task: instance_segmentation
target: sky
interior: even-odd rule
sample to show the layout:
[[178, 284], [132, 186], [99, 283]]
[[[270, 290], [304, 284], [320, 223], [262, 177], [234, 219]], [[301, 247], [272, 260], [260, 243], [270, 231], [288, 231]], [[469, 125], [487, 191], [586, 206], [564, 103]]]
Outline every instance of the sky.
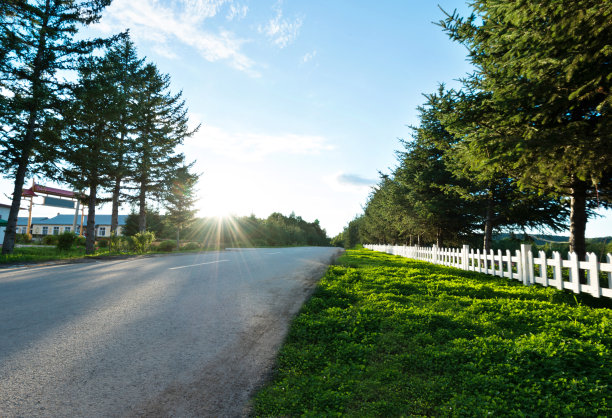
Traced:
[[[375, 2], [364, 0], [174, 0], [116, 0], [104, 11], [102, 21], [86, 30], [94, 36], [106, 36], [129, 29], [139, 54], [171, 76], [173, 92], [183, 91], [192, 127], [201, 124], [200, 130], [192, 137], [185, 140], [182, 150], [202, 176], [199, 185], [199, 216], [254, 215], [265, 219], [271, 212], [294, 213], [311, 222], [317, 218], [330, 237], [338, 234], [362, 209], [381, 172], [388, 173], [396, 165], [395, 150], [401, 150], [400, 138], [410, 138], [409, 126], [417, 123], [417, 107], [424, 102], [423, 94], [434, 92], [440, 82], [452, 87], [460, 85], [456, 80], [471, 71], [464, 48], [450, 40], [434, 23], [445, 17], [440, 8], [450, 12], [456, 9], [463, 15], [470, 13], [464, 1], [452, 0], [424, 1], [386, 0]], [[612, 211], [605, 211], [605, 217], [588, 222], [587, 237], [612, 235]], [[34, 216], [49, 216], [58, 212], [57, 208], [35, 206]], [[0, 183], [6, 191], [0, 201], [5, 204], [13, 188], [8, 180]], [[110, 213], [110, 206], [104, 206], [97, 213]], [[129, 213], [130, 206], [122, 206], [122, 213]]]

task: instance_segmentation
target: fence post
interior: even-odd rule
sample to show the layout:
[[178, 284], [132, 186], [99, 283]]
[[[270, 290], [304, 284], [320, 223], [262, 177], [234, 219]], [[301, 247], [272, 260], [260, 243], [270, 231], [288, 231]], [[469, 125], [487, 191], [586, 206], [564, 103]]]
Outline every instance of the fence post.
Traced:
[[469, 270], [469, 262], [468, 258], [469, 254], [469, 245], [463, 245], [462, 250], [462, 269], [465, 270]]
[[552, 262], [553, 270], [553, 277], [555, 281], [557, 288], [561, 290], [564, 288], [562, 273], [562, 262], [560, 253], [554, 250], [553, 255], [553, 264]]
[[533, 259], [529, 260], [529, 254], [531, 251], [531, 246], [527, 244], [521, 244], [520, 249], [521, 264], [521, 268], [522, 282], [526, 285], [532, 285], [530, 278], [533, 274], [533, 269], [532, 267], [533, 263]]
[[588, 282], [590, 286], [590, 292], [594, 297], [599, 298], [601, 297], [601, 290], [599, 280], [599, 265], [597, 257], [593, 252], [587, 254], [588, 270]]
[[[608, 272], [608, 288], [611, 288], [612, 290], [612, 272]], [[606, 258], [608, 264], [612, 264], [612, 254], [607, 254]]]
[[437, 255], [438, 257], [438, 249], [437, 245], [434, 244], [432, 247], [432, 261], [434, 264], [438, 264]]
[[574, 293], [580, 293], [580, 273], [579, 275], [580, 268], [579, 261], [578, 257], [574, 251], [569, 254], [570, 266], [570, 273], [571, 287]]

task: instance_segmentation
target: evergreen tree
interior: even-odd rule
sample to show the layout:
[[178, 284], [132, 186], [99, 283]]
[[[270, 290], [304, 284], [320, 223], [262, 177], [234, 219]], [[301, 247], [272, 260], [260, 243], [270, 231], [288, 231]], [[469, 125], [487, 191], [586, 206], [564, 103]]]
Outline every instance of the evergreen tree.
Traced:
[[109, 185], [112, 177], [114, 156], [117, 151], [114, 140], [121, 114], [121, 108], [116, 104], [122, 99], [113, 78], [112, 69], [102, 60], [91, 58], [82, 61], [79, 71], [79, 82], [74, 91], [73, 99], [65, 115], [67, 126], [63, 148], [63, 153], [65, 164], [63, 170], [63, 179], [77, 190], [84, 190], [87, 196], [88, 212], [86, 231], [86, 254], [94, 253], [95, 235], [95, 209], [100, 200], [98, 196], [99, 189]]
[[169, 94], [170, 79], [168, 75], [161, 74], [153, 64], [147, 64], [142, 70], [142, 79], [135, 94], [135, 98], [138, 104], [136, 109], [134, 153], [133, 167], [131, 171], [133, 188], [136, 192], [131, 198], [137, 202], [139, 210], [139, 228], [141, 232], [146, 230], [146, 204], [148, 198], [155, 198], [159, 201], [163, 201], [164, 193], [167, 189], [168, 173], [174, 172], [184, 161], [184, 156], [176, 151], [177, 146], [181, 144], [185, 138], [193, 134], [197, 130], [190, 131], [188, 127], [187, 111], [181, 93], [175, 95]]
[[0, 132], [0, 168], [4, 174], [14, 179], [13, 198], [2, 250], [2, 254], [11, 253], [14, 248], [16, 225], [25, 178], [32, 173], [53, 169], [58, 157], [57, 150], [62, 120], [61, 116], [62, 100], [67, 97], [68, 84], [58, 78], [58, 71], [73, 68], [77, 58], [90, 52], [100, 41], [74, 40], [78, 27], [97, 21], [103, 8], [110, 4], [110, 0], [67, 1], [63, 0], [24, 1], [3, 2], [0, 11], [0, 78], [2, 82], [0, 124], [3, 128]]
[[477, 223], [481, 223], [484, 237], [483, 248], [488, 252], [491, 248], [493, 230], [533, 229], [544, 228], [556, 231], [561, 230], [567, 217], [566, 206], [555, 197], [520, 187], [517, 180], [500, 168], [474, 169], [471, 163], [473, 157], [463, 138], [475, 129], [480, 129], [482, 123], [489, 111], [485, 103], [486, 93], [444, 91], [444, 86], [440, 86], [439, 91], [435, 94], [427, 95], [427, 107], [452, 136], [441, 136], [433, 139], [443, 152], [446, 167], [459, 181], [450, 187], [465, 200], [471, 203], [472, 211]]
[[169, 222], [176, 231], [177, 248], [180, 248], [180, 237], [181, 231], [190, 226], [195, 219], [195, 215], [198, 210], [193, 207], [198, 200], [195, 187], [200, 175], [190, 172], [190, 170], [193, 164], [180, 166], [173, 174], [168, 183], [168, 189], [165, 200], [167, 212], [166, 216]]
[[472, 155], [474, 169], [506, 170], [523, 185], [545, 193], [551, 189], [559, 195], [569, 197], [571, 202], [570, 225], [570, 247], [583, 260], [585, 253], [585, 233], [589, 203], [609, 205], [612, 199], [612, 125], [610, 114], [612, 103], [612, 2], [597, 0], [563, 0], [552, 2], [535, 1], [475, 0], [472, 4], [475, 13], [466, 19], [453, 13], [440, 23], [449, 36], [467, 47], [476, 72], [470, 81], [471, 88], [489, 94], [485, 104], [490, 110], [479, 126], [463, 138]]
[[138, 104], [135, 99], [135, 92], [139, 89], [139, 84], [142, 80], [143, 59], [139, 59], [133, 43], [127, 34], [109, 48], [103, 60], [104, 65], [111, 69], [113, 78], [119, 94], [119, 99], [116, 104], [120, 114], [120, 118], [116, 135], [113, 139], [115, 150], [113, 154], [113, 177], [110, 189], [112, 195], [111, 224], [111, 235], [117, 232], [119, 208], [123, 200], [122, 187], [124, 181], [129, 175], [130, 171], [133, 167], [132, 160], [135, 135], [136, 111]]

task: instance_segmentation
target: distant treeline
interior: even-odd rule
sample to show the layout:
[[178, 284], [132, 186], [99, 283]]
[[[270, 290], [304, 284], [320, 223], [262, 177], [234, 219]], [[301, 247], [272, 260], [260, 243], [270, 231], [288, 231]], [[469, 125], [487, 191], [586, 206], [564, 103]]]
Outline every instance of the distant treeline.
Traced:
[[[253, 216], [214, 218], [198, 218], [181, 232], [181, 239], [185, 242], [189, 241], [196, 242], [207, 248], [274, 246], [325, 246], [330, 245], [330, 240], [327, 236], [325, 229], [321, 228], [318, 220], [309, 223], [293, 213], [288, 216], [278, 213], [272, 213], [268, 218], [263, 219]], [[147, 216], [148, 230], [154, 232], [157, 239], [176, 239], [176, 229], [166, 217], [149, 209]], [[138, 215], [134, 213], [127, 217], [124, 233], [130, 236], [139, 232], [138, 223]]]

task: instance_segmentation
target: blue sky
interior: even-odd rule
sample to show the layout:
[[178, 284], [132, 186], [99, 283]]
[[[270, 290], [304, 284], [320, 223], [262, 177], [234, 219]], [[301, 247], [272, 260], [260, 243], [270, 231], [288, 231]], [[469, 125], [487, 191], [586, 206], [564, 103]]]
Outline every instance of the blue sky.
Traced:
[[[395, 165], [394, 151], [400, 148], [398, 138], [409, 137], [408, 125], [416, 123], [416, 107], [424, 101], [422, 94], [434, 91], [440, 81], [455, 87], [455, 80], [470, 71], [463, 47], [450, 41], [434, 23], [444, 17], [438, 5], [448, 11], [456, 9], [466, 15], [468, 10], [463, 1], [441, 0], [436, 2], [395, 0], [374, 2], [363, 0], [254, 1], [242, 0], [114, 0], [100, 23], [90, 30], [97, 35], [106, 35], [129, 29], [140, 54], [155, 62], [161, 71], [170, 74], [174, 91], [183, 91], [193, 125], [202, 124], [201, 131], [185, 142], [183, 150], [203, 174], [200, 185], [200, 216], [236, 214], [266, 217], [272, 212], [295, 213], [308, 221], [319, 220], [330, 236], [337, 234], [361, 209], [380, 171], [386, 172]], [[588, 236], [612, 235], [612, 215], [589, 224]], [[38, 213], [57, 210], [40, 208]]]

